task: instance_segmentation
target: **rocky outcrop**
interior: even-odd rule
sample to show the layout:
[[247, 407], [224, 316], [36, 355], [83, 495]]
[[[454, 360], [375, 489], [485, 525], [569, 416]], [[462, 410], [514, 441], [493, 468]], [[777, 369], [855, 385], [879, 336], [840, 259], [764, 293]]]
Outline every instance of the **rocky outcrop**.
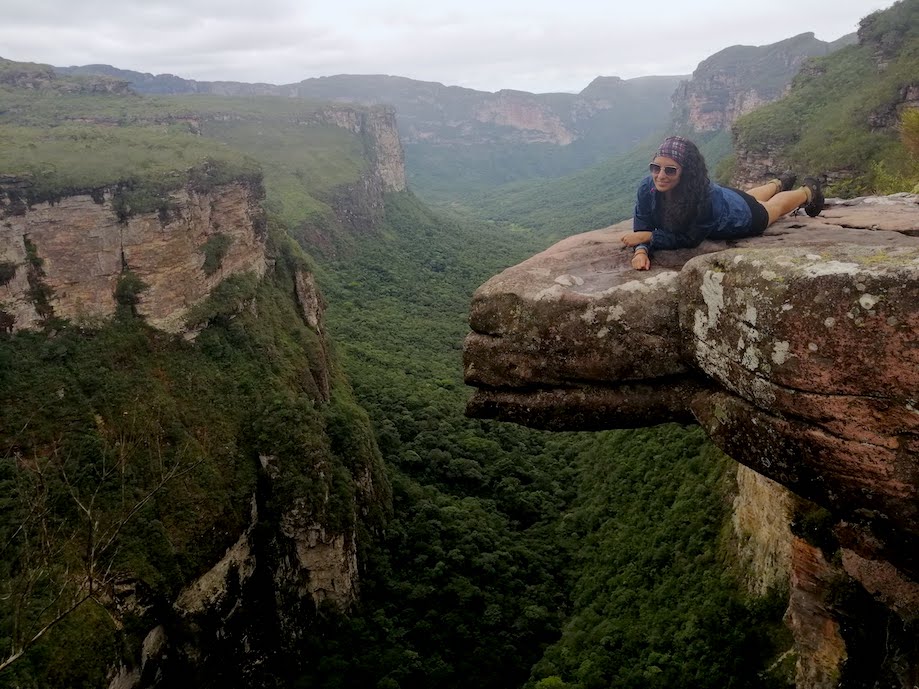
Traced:
[[[51, 315], [77, 321], [92, 321], [114, 315], [120, 301], [129, 303], [154, 326], [172, 332], [182, 331], [187, 310], [207, 297], [214, 287], [229, 276], [247, 272], [263, 275], [266, 265], [264, 223], [260, 184], [244, 181], [223, 185], [206, 192], [187, 187], [172, 192], [159, 210], [125, 215], [119, 205], [119, 188], [82, 191], [49, 202], [27, 203], [27, 185], [9, 180], [0, 187], [0, 266], [5, 266], [7, 279], [0, 282], [0, 322], [7, 331], [34, 328]], [[129, 285], [122, 284], [129, 275], [137, 279]]]
[[[706, 242], [696, 249], [658, 253], [651, 272], [633, 272], [619, 240], [629, 223], [570, 238], [485, 283], [474, 295], [465, 352], [466, 381], [477, 388], [467, 410], [470, 414], [556, 429], [630, 427], [694, 418], [730, 457], [830, 511], [845, 575], [896, 613], [901, 625], [911, 624], [919, 613], [914, 603], [919, 573], [919, 445], [919, 236], [919, 196], [898, 195], [832, 203], [819, 218], [789, 217], [772, 226], [762, 237], [723, 243]], [[787, 558], [788, 538], [780, 537], [775, 558]], [[919, 666], [914, 652], [907, 664]]]
[[732, 520], [733, 531], [738, 540], [737, 550], [747, 576], [747, 589], [758, 595], [764, 595], [774, 589], [779, 589], [787, 585], [792, 560], [793, 544], [796, 538], [790, 528], [797, 499], [789, 490], [740, 463], [737, 468], [737, 493], [733, 501]]

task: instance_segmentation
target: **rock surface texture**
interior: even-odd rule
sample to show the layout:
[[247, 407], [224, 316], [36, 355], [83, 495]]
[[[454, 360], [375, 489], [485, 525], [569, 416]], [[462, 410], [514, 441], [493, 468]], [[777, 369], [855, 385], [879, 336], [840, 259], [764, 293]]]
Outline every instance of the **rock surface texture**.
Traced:
[[[759, 237], [729, 242], [706, 242], [694, 249], [657, 253], [648, 272], [632, 271], [619, 239], [631, 222], [569, 238], [488, 281], [473, 297], [465, 355], [465, 380], [477, 389], [468, 406], [468, 414], [560, 430], [636, 427], [676, 420], [698, 422], [720, 448], [737, 461], [829, 511], [845, 574], [910, 626], [919, 616], [919, 299], [919, 196], [903, 195], [830, 202], [820, 217], [788, 216]], [[823, 686], [804, 677], [836, 677], [816, 660], [799, 663], [799, 686]], [[777, 559], [789, 561], [789, 539], [782, 536]], [[810, 633], [794, 628], [804, 654]], [[833, 651], [834, 663], [843, 663], [847, 653]]]
[[93, 320], [113, 315], [117, 307], [116, 291], [120, 279], [129, 271], [146, 285], [139, 293], [136, 309], [153, 326], [172, 332], [182, 331], [187, 310], [208, 296], [213, 288], [228, 276], [250, 271], [262, 276], [266, 268], [264, 218], [261, 202], [262, 187], [243, 182], [221, 185], [204, 194], [185, 188], [172, 193], [169, 213], [150, 212], [119, 218], [113, 190], [101, 189], [65, 197], [57, 201], [28, 205], [21, 201], [20, 191], [13, 182], [0, 186], [0, 269], [0, 330], [32, 329], [49, 315], [75, 320]]

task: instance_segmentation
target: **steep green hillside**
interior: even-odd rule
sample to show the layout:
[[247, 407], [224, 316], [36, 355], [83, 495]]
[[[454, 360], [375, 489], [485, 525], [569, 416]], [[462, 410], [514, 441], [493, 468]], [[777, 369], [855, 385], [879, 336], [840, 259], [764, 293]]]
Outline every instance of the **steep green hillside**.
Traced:
[[[262, 532], [271, 532], [273, 520], [294, 498], [320, 522], [341, 529], [353, 521], [354, 478], [370, 470], [383, 497], [387, 492], [367, 426], [337, 365], [325, 356], [326, 346], [301, 317], [293, 300], [293, 271], [303, 266], [302, 255], [275, 231], [270, 249], [275, 270], [259, 283], [252, 279], [228, 280], [197, 312], [208, 315], [195, 343], [151, 329], [134, 317], [127, 305], [115, 320], [97, 329], [57, 323], [51, 331], [0, 336], [0, 475], [4, 496], [0, 510], [3, 550], [0, 566], [0, 637], [5, 654], [25, 643], [62, 613], [63, 619], [0, 676], [0, 687], [107, 687], [112, 669], [122, 662], [137, 663], [144, 635], [164, 618], [180, 590], [211, 567], [249, 524], [254, 497], [260, 494]], [[282, 471], [269, 500], [258, 480], [259, 456], [275, 456]], [[324, 403], [312, 373], [329, 370], [334, 384], [330, 403]], [[232, 677], [233, 660], [222, 662]]]
[[[287, 233], [284, 210], [298, 218], [312, 209], [276, 181], [295, 177], [307, 199], [321, 199], [344, 183], [357, 181], [367, 164], [358, 137], [336, 127], [291, 125], [316, 110], [312, 105], [277, 99], [170, 101], [109, 92], [94, 94], [37, 66], [3, 64], [3, 73], [28, 80], [29, 88], [2, 87], [0, 173], [18, 203], [55, 202], [64, 195], [112, 190], [125, 213], [157, 210], [172, 190], [188, 185], [199, 189], [242, 178], [260, 190], [263, 172], [270, 181], [267, 257], [270, 270], [261, 280], [247, 273], [227, 279], [187, 317], [197, 336], [194, 342], [147, 327], [131, 308], [145, 285], [126, 272], [115, 292], [121, 306], [115, 319], [88, 324], [49, 319], [40, 333], [0, 333], [0, 456], [2, 556], [0, 560], [0, 687], [105, 687], [120, 664], [138, 665], [145, 634], [164, 623], [172, 634], [188, 634], [173, 606], [180, 591], [215, 565], [258, 515], [258, 529], [252, 540], [265, 569], [271, 540], [286, 512], [294, 508], [333, 533], [368, 532], [388, 507], [388, 485], [365, 413], [358, 406], [324, 336], [308, 324], [295, 297], [295, 274], [312, 268]], [[189, 667], [178, 652], [169, 658], [186, 677], [207, 676], [217, 686], [231, 686], [249, 669], [231, 631], [220, 637], [225, 658], [213, 658], [219, 644], [204, 635], [192, 653], [200, 665]], [[249, 652], [270, 653], [280, 644], [252, 637], [259, 620], [273, 628], [282, 591], [232, 591], [230, 595], [265, 600], [260, 610], [240, 612], [233, 618]], [[269, 457], [276, 468], [269, 486], [260, 466]], [[298, 150], [295, 158], [287, 154], [280, 137]], [[263, 154], [264, 166], [245, 154], [251, 150]], [[212, 620], [204, 626], [213, 637], [218, 625]], [[251, 587], [272, 576], [262, 572]]]
[[911, 189], [919, 179], [919, 164], [902, 144], [898, 135], [900, 116], [905, 109], [917, 106], [916, 90], [919, 84], [919, 1], [901, 0], [889, 9], [872, 14], [862, 20], [858, 34], [859, 44], [845, 48], [830, 56], [815, 60], [794, 82], [791, 92], [781, 101], [756, 111], [738, 121], [736, 128], [737, 147], [745, 150], [779, 157], [793, 168], [829, 174], [832, 183], [829, 192], [845, 196], [877, 191], [886, 193]]

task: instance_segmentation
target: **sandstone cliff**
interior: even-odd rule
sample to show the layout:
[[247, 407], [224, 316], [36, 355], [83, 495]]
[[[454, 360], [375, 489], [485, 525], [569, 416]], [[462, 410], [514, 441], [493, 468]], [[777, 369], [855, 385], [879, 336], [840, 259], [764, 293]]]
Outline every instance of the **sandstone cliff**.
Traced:
[[360, 137], [364, 145], [364, 152], [371, 165], [371, 173], [380, 179], [382, 192], [397, 192], [406, 190], [404, 159], [401, 141], [396, 126], [395, 113], [391, 108], [377, 107], [366, 109], [358, 109], [342, 106], [327, 106], [318, 110], [312, 119], [317, 123], [333, 125], [347, 130]]
[[[901, 628], [910, 629], [919, 614], [916, 604], [919, 587], [919, 420], [915, 396], [919, 380], [919, 236], [919, 197], [899, 195], [832, 203], [819, 218], [789, 217], [771, 227], [763, 237], [724, 243], [706, 242], [696, 249], [658, 253], [650, 273], [633, 272], [618, 239], [629, 223], [568, 239], [487, 282], [474, 295], [465, 350], [466, 381], [477, 388], [468, 413], [554, 429], [630, 427], [695, 419], [730, 457], [828, 510], [833, 549], [843, 566], [815, 579], [857, 582], [858, 594], [885, 606]], [[800, 602], [808, 591], [792, 577], [791, 622], [799, 647], [799, 687], [823, 687], [870, 661], [843, 662], [863, 652], [850, 633], [845, 647], [813, 626], [825, 627], [820, 615], [793, 612], [814, 607]], [[759, 563], [754, 582], [761, 588], [785, 562], [801, 561], [802, 546], [784, 529], [766, 525], [748, 508], [734, 518], [741, 542], [750, 545], [748, 556]], [[895, 676], [904, 688], [919, 665], [912, 642], [906, 641], [894, 669], [875, 656], [870, 662], [877, 676]], [[820, 608], [846, 630], [858, 625], [839, 601]], [[740, 502], [754, 503], [756, 485], [742, 479]], [[780, 490], [775, 501], [787, 504]]]
[[261, 185], [240, 181], [204, 192], [188, 187], [169, 194], [168, 211], [152, 211], [123, 217], [117, 206], [118, 188], [98, 189], [32, 205], [26, 203], [28, 184], [9, 180], [0, 187], [0, 265], [5, 266], [5, 278], [0, 286], [0, 320], [5, 330], [33, 328], [51, 315], [78, 321], [93, 321], [113, 315], [118, 305], [118, 282], [130, 272], [145, 285], [136, 296], [136, 310], [154, 326], [172, 332], [182, 331], [187, 310], [207, 297], [214, 287], [229, 276], [247, 272], [262, 276], [266, 267], [264, 221]]

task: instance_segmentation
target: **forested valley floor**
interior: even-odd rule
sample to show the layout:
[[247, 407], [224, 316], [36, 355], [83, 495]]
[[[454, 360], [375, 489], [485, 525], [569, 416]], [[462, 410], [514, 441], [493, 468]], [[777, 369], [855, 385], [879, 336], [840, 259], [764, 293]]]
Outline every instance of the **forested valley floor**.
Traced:
[[461, 383], [461, 349], [469, 300], [473, 289], [498, 271], [540, 250], [543, 239], [529, 231], [443, 218], [433, 213], [409, 193], [389, 196], [383, 237], [362, 238], [349, 255], [325, 262], [320, 271], [332, 334], [358, 399], [371, 415], [393, 487], [393, 515], [380, 539], [365, 543], [362, 602], [357, 615], [315, 627], [308, 643], [315, 660], [299, 681], [303, 687], [579, 687], [778, 687], [762, 671], [780, 635], [781, 596], [752, 603], [743, 595], [730, 562], [727, 523], [734, 464], [707, 443], [699, 429], [673, 425], [637, 431], [556, 434], [463, 417], [467, 391]]

